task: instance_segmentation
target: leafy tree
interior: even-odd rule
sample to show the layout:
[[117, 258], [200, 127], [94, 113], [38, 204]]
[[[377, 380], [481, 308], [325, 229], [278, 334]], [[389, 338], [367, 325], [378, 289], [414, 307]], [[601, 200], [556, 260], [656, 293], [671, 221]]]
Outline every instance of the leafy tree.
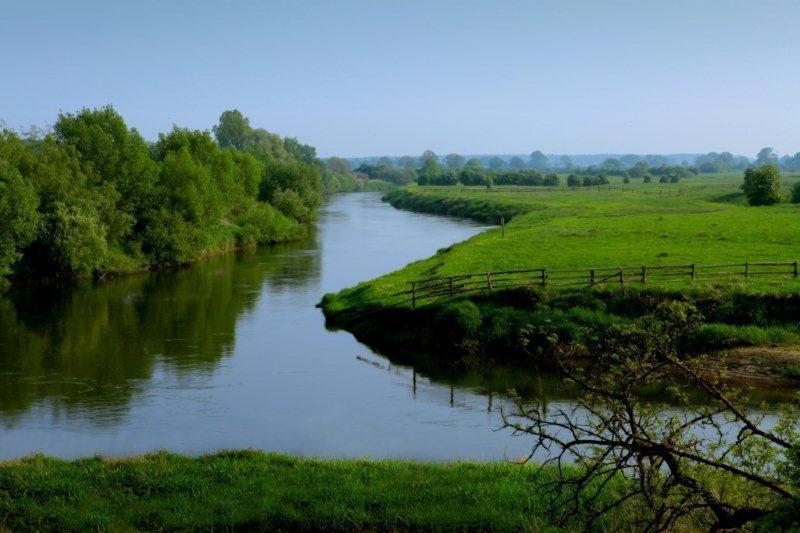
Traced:
[[233, 147], [242, 150], [251, 139], [252, 131], [248, 119], [238, 110], [234, 109], [223, 112], [219, 118], [219, 124], [212, 128], [214, 134], [221, 147]]
[[22, 256], [22, 249], [28, 245], [34, 238], [39, 217], [38, 208], [39, 201], [32, 183], [24, 180], [17, 170], [9, 168], [4, 169], [0, 166], [0, 223], [0, 277], [12, 273], [12, 268]]
[[498, 156], [494, 156], [489, 159], [488, 165], [490, 169], [495, 170], [500, 170], [506, 167], [506, 161]]
[[794, 203], [800, 203], [800, 180], [793, 185], [791, 195], [791, 202]]
[[390, 157], [386, 156], [381, 156], [377, 161], [377, 165], [391, 168], [395, 165], [393, 161]]
[[562, 168], [568, 171], [571, 171], [574, 167], [574, 165], [571, 159], [568, 155], [563, 155], [560, 159], [560, 163]]
[[524, 170], [526, 167], [525, 161], [521, 157], [517, 156], [513, 156], [509, 162], [509, 167], [513, 170]]
[[771, 164], [760, 167], [746, 169], [744, 175], [744, 182], [741, 187], [747, 198], [749, 206], [760, 206], [776, 204], [781, 201], [780, 186], [780, 175], [777, 166]]
[[567, 178], [567, 185], [570, 187], [574, 187], [581, 186], [581, 178], [574, 174], [570, 174]]
[[760, 150], [757, 156], [755, 163], [756, 166], [777, 165], [778, 162], [778, 158], [774, 151], [774, 149], [770, 147], [765, 147]]
[[416, 159], [412, 156], [404, 155], [406, 156], [401, 156], [398, 160], [397, 166], [402, 169], [411, 170], [417, 168], [417, 163]]
[[559, 176], [555, 173], [549, 173], [543, 177], [543, 185], [548, 186], [557, 186], [560, 184], [560, 180]]
[[608, 158], [602, 163], [601, 167], [603, 171], [613, 175], [619, 175], [625, 169], [619, 159], [613, 158]]
[[445, 156], [445, 164], [447, 168], [454, 169], [461, 169], [465, 164], [466, 160], [464, 156], [454, 153], [452, 153]]
[[284, 139], [284, 147], [291, 157], [296, 160], [312, 166], [317, 160], [316, 155], [316, 150], [314, 147], [300, 143], [296, 138], [288, 137]]
[[536, 151], [532, 152], [530, 156], [530, 164], [531, 168], [538, 170], [546, 170], [548, 167], [548, 159], [546, 155], [537, 149]]
[[351, 169], [349, 164], [347, 160], [334, 156], [328, 159], [328, 165], [331, 170], [336, 173], [343, 174], [347, 174], [351, 173]]
[[476, 158], [471, 158], [465, 165], [467, 168], [482, 169], [484, 168], [482, 163], [480, 159]]
[[629, 171], [629, 175], [633, 178], [642, 178], [648, 173], [649, 169], [649, 164], [645, 161], [637, 161]]

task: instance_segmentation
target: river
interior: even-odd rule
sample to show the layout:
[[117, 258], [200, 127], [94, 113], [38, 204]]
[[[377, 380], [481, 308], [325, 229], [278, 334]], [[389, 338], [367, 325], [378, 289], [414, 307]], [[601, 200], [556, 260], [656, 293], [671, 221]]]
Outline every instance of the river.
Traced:
[[396, 210], [380, 201], [380, 194], [364, 193], [333, 196], [322, 208], [314, 232], [302, 242], [219, 256], [180, 270], [131, 276], [99, 284], [89, 282], [58, 290], [17, 290], [0, 298], [0, 458], [13, 458], [38, 453], [70, 458], [98, 454], [113, 456], [140, 454], [156, 450], [193, 454], [244, 448], [323, 457], [392, 457], [428, 460], [515, 458], [527, 452], [527, 441], [497, 430], [500, 418], [484, 383], [491, 381], [493, 390], [505, 390], [505, 375], [442, 376], [396, 364], [376, 354], [346, 332], [326, 330], [322, 313], [315, 306], [322, 295], [386, 273], [481, 231], [481, 227], [470, 222]]

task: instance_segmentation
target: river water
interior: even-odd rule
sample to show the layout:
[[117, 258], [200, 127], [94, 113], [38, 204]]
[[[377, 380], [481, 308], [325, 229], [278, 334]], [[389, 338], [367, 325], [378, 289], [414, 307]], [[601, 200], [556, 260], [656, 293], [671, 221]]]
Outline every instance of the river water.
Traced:
[[12, 458], [38, 453], [70, 458], [95, 454], [130, 455], [163, 449], [190, 454], [245, 448], [327, 457], [394, 457], [430, 460], [516, 458], [528, 451], [528, 442], [498, 429], [499, 417], [490, 390], [501, 391], [517, 376], [510, 374], [448, 376], [392, 363], [355, 340], [350, 333], [327, 331], [317, 303], [325, 292], [336, 291], [432, 255], [437, 249], [465, 239], [483, 229], [469, 222], [396, 210], [381, 201], [377, 193], [337, 195], [322, 207], [315, 232], [302, 242], [217, 257], [182, 270], [126, 277], [98, 285], [89, 283], [59, 290], [15, 291], [0, 298], [0, 458]]

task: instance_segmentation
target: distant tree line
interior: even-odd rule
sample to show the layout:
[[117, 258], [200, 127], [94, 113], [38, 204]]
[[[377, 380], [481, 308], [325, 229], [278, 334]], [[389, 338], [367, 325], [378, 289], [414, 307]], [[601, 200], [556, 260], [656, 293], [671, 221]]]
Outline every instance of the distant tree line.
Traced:
[[[356, 159], [356, 166], [371, 170], [375, 167], [408, 171], [417, 171], [423, 168], [427, 158], [434, 157], [439, 167], [451, 170], [460, 170], [469, 165], [496, 171], [513, 171], [536, 170], [542, 173], [551, 172], [566, 174], [571, 173], [628, 177], [632, 179], [643, 178], [645, 173], [659, 177], [668, 174], [667, 182], [676, 175], [680, 179], [698, 174], [732, 172], [773, 164], [780, 169], [791, 170], [800, 170], [800, 151], [792, 156], [787, 155], [779, 157], [771, 147], [761, 149], [754, 159], [743, 156], [736, 156], [728, 152], [712, 152], [695, 156], [687, 153], [684, 161], [676, 161], [676, 156], [669, 157], [653, 154], [643, 155], [629, 154], [617, 157], [609, 157], [590, 164], [575, 165], [570, 155], [548, 156], [538, 149], [525, 157], [518, 155], [509, 156], [491, 155], [468, 158], [455, 152], [440, 157], [428, 149], [421, 157], [410, 156], [394, 157], [386, 156]], [[589, 156], [574, 156], [585, 161]], [[674, 171], [681, 167], [685, 171]], [[403, 179], [408, 180], [406, 172]]]
[[248, 119], [236, 110], [223, 112], [212, 133], [175, 127], [150, 144], [111, 107], [61, 114], [50, 132], [35, 131], [23, 136], [6, 128], [0, 131], [0, 277], [55, 278], [94, 276], [181, 264], [224, 249], [294, 239], [306, 233], [303, 224], [312, 220], [322, 199], [326, 166], [316, 157], [315, 148], [250, 125]]

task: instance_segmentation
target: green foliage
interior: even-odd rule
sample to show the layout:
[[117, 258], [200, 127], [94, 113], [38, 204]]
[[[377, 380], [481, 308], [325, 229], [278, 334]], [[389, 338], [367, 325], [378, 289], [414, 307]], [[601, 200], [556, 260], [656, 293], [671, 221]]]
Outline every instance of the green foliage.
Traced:
[[794, 203], [800, 203], [800, 182], [796, 182], [793, 186], [791, 192], [791, 202]]
[[744, 182], [741, 187], [747, 198], [749, 205], [756, 206], [773, 205], [781, 202], [780, 185], [780, 174], [777, 166], [773, 164], [769, 164], [756, 168], [750, 168], [745, 171], [744, 176]]
[[451, 303], [445, 304], [436, 315], [434, 326], [438, 335], [449, 343], [456, 343], [465, 340], [475, 338], [481, 326], [482, 322], [481, 312], [473, 302], [461, 300]]
[[312, 211], [304, 204], [302, 199], [296, 191], [291, 189], [286, 189], [278, 188], [273, 195], [272, 202], [274, 206], [286, 215], [300, 221], [309, 221], [312, 217]]
[[35, 235], [39, 214], [37, 210], [39, 201], [32, 184], [24, 180], [16, 169], [0, 169], [0, 220], [2, 224], [0, 228], [0, 276], [10, 274], [15, 263], [22, 257], [21, 250], [31, 242]]
[[[234, 246], [273, 242], [294, 238], [306, 233], [296, 225], [313, 219], [314, 208], [321, 202], [323, 166], [312, 147], [250, 127], [248, 120], [237, 111], [224, 112], [214, 130], [217, 141], [207, 132], [175, 127], [151, 146], [110, 107], [60, 115], [51, 135], [23, 138], [8, 130], [0, 133], [0, 274], [32, 277], [80, 277], [184, 263]], [[283, 213], [269, 205], [276, 200]]]

